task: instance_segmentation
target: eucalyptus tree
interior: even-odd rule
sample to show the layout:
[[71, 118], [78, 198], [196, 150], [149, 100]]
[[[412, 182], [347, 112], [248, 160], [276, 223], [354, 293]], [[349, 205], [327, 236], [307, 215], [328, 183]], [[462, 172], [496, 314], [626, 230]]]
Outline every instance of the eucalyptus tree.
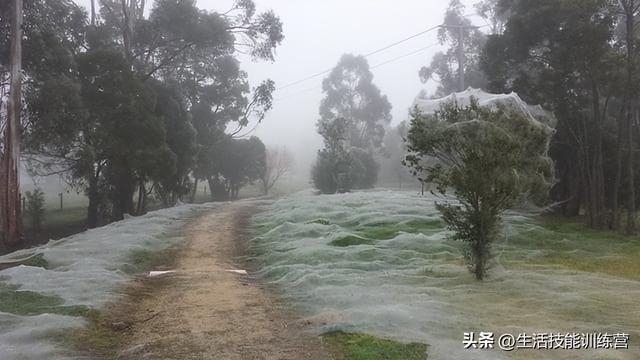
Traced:
[[560, 181], [555, 191], [560, 191], [561, 200], [570, 200], [564, 206], [577, 214], [582, 202], [586, 210], [588, 224], [596, 228], [608, 225], [608, 206], [605, 174], [606, 128], [613, 126], [610, 108], [620, 84], [622, 64], [621, 59], [613, 47], [615, 18], [608, 0], [587, 0], [578, 2], [570, 0], [543, 0], [534, 2], [520, 0], [501, 2], [502, 11], [509, 14], [504, 33], [490, 36], [482, 56], [482, 67], [489, 80], [488, 89], [494, 92], [518, 92], [528, 103], [538, 103], [554, 111], [559, 121], [552, 149], [558, 165]]
[[[627, 212], [626, 231], [631, 234], [636, 232], [636, 177], [635, 154], [637, 146], [637, 139], [634, 139], [634, 122], [640, 112], [640, 103], [638, 99], [640, 92], [639, 78], [637, 69], [639, 64], [640, 55], [637, 44], [637, 23], [640, 16], [640, 0], [617, 0], [614, 10], [618, 18], [618, 41], [623, 52], [625, 67], [624, 65], [625, 78], [622, 82], [623, 94], [621, 94], [624, 115], [617, 125], [618, 141], [616, 155], [616, 173], [612, 198], [612, 227], [618, 227], [618, 214], [619, 188], [621, 184], [622, 167], [625, 167], [626, 179], [626, 208]], [[626, 147], [625, 164], [622, 164], [623, 151]]]
[[[460, 0], [451, 0], [442, 25], [438, 31], [438, 39], [441, 45], [447, 44], [451, 45], [446, 51], [436, 53], [433, 57], [429, 66], [422, 67], [419, 71], [420, 80], [425, 83], [432, 79], [438, 82], [436, 96], [442, 97], [456, 91], [464, 91], [466, 87], [483, 88], [486, 83], [484, 74], [479, 67], [479, 59], [486, 37], [464, 14], [465, 7]], [[484, 7], [490, 7], [490, 3], [479, 8], [482, 14], [490, 11]], [[464, 88], [460, 88], [464, 84]]]
[[[312, 173], [316, 186], [324, 192], [347, 191], [353, 188], [368, 188], [375, 184], [379, 167], [374, 159], [374, 154], [382, 152], [385, 128], [391, 121], [391, 105], [386, 97], [373, 82], [373, 77], [367, 61], [364, 57], [345, 54], [323, 82], [323, 90], [325, 97], [320, 104], [320, 118], [317, 124], [318, 132], [324, 139], [325, 147], [318, 155], [318, 161]], [[327, 181], [331, 183], [320, 184]]]
[[192, 169], [196, 183], [192, 189], [196, 189], [198, 179], [211, 178], [205, 163], [210, 162], [216, 139], [222, 139], [227, 125], [233, 121], [236, 125], [231, 127], [233, 136], [241, 135], [251, 121], [260, 122], [271, 107], [271, 94], [275, 89], [274, 83], [268, 80], [252, 89], [249, 85], [246, 72], [242, 71], [235, 56], [239, 53], [248, 53], [256, 60], [274, 61], [274, 51], [283, 39], [281, 21], [272, 11], [257, 13], [254, 2], [250, 0], [237, 1], [223, 12], [200, 10], [194, 0], [156, 0], [147, 19], [140, 7], [142, 3], [131, 0], [121, 3], [129, 6], [118, 6], [118, 0], [101, 0], [104, 24], [118, 34], [118, 44], [131, 59], [135, 70], [143, 80], [154, 79], [173, 82], [185, 98], [184, 105], [192, 115], [193, 125], [197, 133], [197, 161]]
[[319, 133], [324, 137], [328, 135], [322, 133], [324, 124], [338, 118], [342, 118], [347, 121], [346, 127], [345, 140], [349, 146], [357, 147], [369, 151], [380, 151], [384, 134], [384, 127], [391, 122], [391, 105], [386, 96], [381, 94], [380, 90], [373, 82], [373, 75], [370, 70], [368, 62], [364, 57], [345, 54], [323, 82], [322, 87], [325, 96], [320, 105], [320, 119], [318, 123]]
[[245, 186], [260, 181], [265, 171], [266, 165], [266, 147], [258, 137], [251, 137], [247, 139], [235, 139], [231, 138], [224, 144], [228, 147], [225, 156], [221, 157], [219, 165], [221, 175], [225, 180], [226, 198], [232, 200], [238, 199], [240, 189]]
[[[13, 204], [8, 204], [0, 200], [0, 213], [11, 212], [13, 218], [10, 222], [19, 223], [18, 185], [18, 156], [32, 150], [29, 133], [41, 123], [33, 110], [37, 101], [44, 114], [50, 115], [44, 122], [49, 122], [54, 119], [54, 114], [68, 120], [81, 117], [61, 111], [67, 105], [57, 103], [54, 98], [60, 100], [64, 94], [68, 94], [68, 103], [76, 104], [78, 88], [74, 85], [73, 54], [83, 45], [84, 13], [72, 1], [64, 0], [55, 1], [51, 0], [26, 0], [18, 2], [3, 1], [0, 5], [0, 102], [4, 106], [9, 87], [9, 63], [18, 64], [17, 59], [21, 66], [13, 66], [14, 70], [11, 88], [16, 96], [10, 103], [14, 105], [8, 111], [2, 110], [0, 114], [11, 114], [15, 120], [20, 113], [20, 122], [12, 121], [12, 141], [22, 146], [12, 148], [20, 150], [7, 157], [7, 153], [0, 154], [1, 163], [7, 165], [14, 164], [10, 172], [4, 165], [0, 178], [0, 184], [9, 185], [9, 192], [3, 185], [3, 194], [13, 196], [13, 200], [6, 198]], [[5, 116], [0, 116], [0, 134], [8, 134]], [[16, 239], [9, 239], [18, 244], [23, 240], [18, 236], [10, 235]], [[21, 52], [17, 51], [17, 38], [20, 38]], [[0, 135], [0, 152], [5, 145]], [[22, 17], [16, 16], [18, 8], [22, 10]], [[14, 46], [9, 46], [12, 37]], [[0, 225], [6, 220], [3, 215]], [[12, 22], [14, 29], [9, 29]], [[23, 141], [15, 142], [20, 137]], [[15, 30], [19, 26], [20, 31]]]

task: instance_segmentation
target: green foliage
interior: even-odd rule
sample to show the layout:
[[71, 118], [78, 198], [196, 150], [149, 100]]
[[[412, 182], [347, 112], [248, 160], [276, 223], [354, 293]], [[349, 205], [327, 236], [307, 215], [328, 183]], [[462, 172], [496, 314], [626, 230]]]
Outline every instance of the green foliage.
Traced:
[[323, 91], [326, 95], [321, 104], [320, 109], [321, 118], [318, 122], [318, 133], [324, 138], [325, 148], [319, 151], [317, 160], [312, 169], [312, 178], [315, 186], [323, 193], [345, 192], [354, 189], [371, 188], [376, 184], [379, 167], [373, 156], [373, 153], [382, 151], [382, 142], [385, 132], [385, 127], [391, 120], [391, 106], [387, 99], [372, 82], [373, 77], [365, 57], [346, 54], [341, 59], [338, 64], [323, 82]]
[[10, 313], [17, 315], [30, 316], [47, 313], [72, 316], [88, 316], [92, 310], [87, 307], [78, 305], [72, 306], [65, 306], [63, 299], [57, 296], [49, 295], [45, 295], [35, 292], [18, 290], [17, 288], [0, 285], [0, 311]]
[[101, 314], [97, 314], [89, 318], [89, 323], [85, 328], [75, 329], [65, 333], [61, 337], [62, 340], [78, 350], [85, 352], [89, 352], [93, 355], [101, 355], [105, 358], [111, 358], [117, 356], [117, 352], [126, 340], [126, 332], [115, 330], [111, 325], [110, 319]]
[[45, 210], [45, 200], [43, 191], [39, 188], [36, 188], [32, 191], [27, 191], [25, 195], [26, 195], [26, 205], [25, 214], [29, 221], [31, 227], [38, 231], [41, 230], [41, 227], [44, 220]]
[[176, 84], [164, 84], [160, 82], [156, 82], [154, 89], [157, 95], [155, 110], [156, 116], [163, 121], [166, 132], [166, 141], [169, 148], [175, 156], [176, 162], [175, 168], [164, 166], [150, 167], [148, 175], [152, 180], [156, 180], [156, 192], [159, 196], [164, 206], [174, 205], [180, 197], [185, 195], [190, 191], [191, 183], [189, 176], [194, 166], [198, 149], [196, 141], [196, 132], [186, 107], [185, 100]]
[[312, 178], [315, 187], [325, 194], [332, 194], [338, 192], [346, 192], [352, 189], [363, 189], [372, 188], [376, 183], [379, 166], [376, 162], [372, 153], [357, 147], [348, 147], [344, 137], [348, 127], [348, 122], [343, 118], [336, 119], [319, 124], [325, 137], [325, 149], [320, 150], [316, 161], [312, 168]]
[[229, 150], [225, 151], [226, 155], [221, 165], [221, 175], [227, 180], [227, 188], [230, 198], [237, 199], [239, 189], [248, 184], [252, 184], [261, 178], [265, 170], [266, 162], [266, 147], [258, 137], [252, 137], [248, 139], [231, 140], [229, 144]]
[[311, 170], [311, 176], [315, 187], [325, 194], [333, 194], [337, 192], [344, 192], [351, 189], [352, 179], [351, 160], [347, 152], [341, 149], [330, 151], [332, 150], [323, 149], [318, 152], [318, 156]]
[[[547, 155], [547, 148], [553, 131], [545, 125], [530, 119], [513, 109], [501, 107], [494, 111], [479, 106], [473, 98], [469, 107], [461, 107], [454, 103], [445, 104], [434, 115], [424, 115], [414, 110], [408, 137], [408, 148], [410, 152], [405, 161], [411, 166], [416, 174], [426, 173], [425, 180], [435, 184], [439, 192], [444, 194], [451, 188], [459, 203], [441, 203], [436, 205], [448, 228], [454, 231], [456, 239], [465, 241], [470, 247], [469, 266], [479, 280], [483, 278], [490, 259], [490, 246], [497, 235], [500, 215], [503, 211], [526, 199], [543, 201], [553, 180], [553, 164]], [[433, 157], [438, 161], [433, 165], [424, 167], [422, 160], [426, 157]]]
[[[323, 82], [323, 92], [325, 96], [320, 105], [320, 119], [318, 123], [318, 131], [325, 140], [330, 142], [340, 138], [344, 140], [348, 147], [355, 147], [369, 151], [374, 150], [379, 150], [384, 136], [384, 126], [391, 122], [391, 105], [387, 99], [373, 83], [373, 75], [370, 70], [368, 62], [364, 57], [345, 54]], [[339, 135], [331, 130], [331, 123], [338, 118], [345, 119]]]
[[350, 333], [339, 331], [334, 331], [322, 335], [323, 340], [330, 345], [330, 347], [334, 352], [337, 359], [342, 360], [423, 360], [427, 358], [427, 345], [418, 343], [402, 343], [391, 340], [379, 338], [368, 334]]
[[50, 266], [47, 260], [45, 259], [43, 254], [37, 254], [22, 263], [23, 265], [28, 266], [38, 267], [46, 269], [50, 269]]
[[207, 179], [209, 183], [210, 192], [214, 201], [223, 200], [230, 200], [237, 199], [241, 188], [262, 179], [266, 166], [266, 147], [258, 137], [252, 137], [248, 139], [235, 139], [227, 137], [221, 140], [212, 147], [209, 154], [199, 160], [207, 160], [203, 163], [206, 167]]
[[[100, 15], [96, 24], [89, 25], [84, 11], [70, 0], [25, 0], [24, 55], [26, 120], [24, 128], [25, 147], [30, 170], [36, 175], [61, 174], [68, 183], [89, 196], [88, 223], [89, 227], [123, 218], [125, 214], [144, 214], [146, 198], [155, 195], [164, 206], [172, 206], [192, 189], [192, 178], [211, 180], [219, 169], [211, 169], [210, 164], [227, 156], [215, 153], [236, 150], [217, 147], [221, 140], [242, 135], [240, 131], [253, 121], [260, 122], [272, 105], [273, 81], [267, 80], [252, 88], [236, 57], [239, 51], [251, 54], [254, 59], [273, 60], [276, 48], [283, 39], [281, 20], [271, 11], [259, 13], [252, 0], [238, 1], [222, 12], [201, 10], [193, 0], [155, 0], [148, 14], [136, 3], [124, 9], [118, 0], [99, 1]], [[0, 77], [4, 78], [7, 62], [8, 32], [1, 31], [0, 45]], [[0, 6], [0, 29], [7, 30], [10, 6], [3, 2]], [[230, 134], [225, 133], [230, 122], [236, 122], [237, 128]], [[247, 181], [236, 177], [233, 181], [235, 187]]]
[[[634, 173], [632, 160], [630, 169], [621, 170], [625, 146], [632, 154], [637, 144], [622, 144], [623, 137], [630, 132], [624, 109], [625, 99], [636, 97], [638, 80], [628, 73], [628, 69], [634, 69], [625, 64], [627, 46], [624, 34], [625, 15], [620, 6], [623, 2], [603, 0], [542, 0], [538, 1], [499, 1], [497, 12], [506, 18], [504, 32], [490, 36], [480, 58], [481, 67], [489, 79], [488, 89], [493, 92], [516, 92], [530, 103], [538, 103], [553, 111], [558, 121], [550, 152], [558, 168], [559, 181], [552, 191], [553, 199], [561, 201], [565, 214], [575, 216], [584, 207], [587, 221], [592, 227], [614, 226], [619, 201], [634, 199], [629, 190], [624, 194], [618, 189], [626, 182], [628, 187], [633, 187], [633, 180], [620, 178]], [[612, 178], [609, 185], [606, 179], [610, 173]], [[633, 83], [636, 90], [628, 88]], [[638, 55], [636, 46], [634, 59]]]
[[460, 32], [462, 32], [462, 38], [465, 61], [463, 65], [465, 85], [475, 88], [483, 88], [486, 83], [486, 79], [479, 65], [479, 56], [486, 40], [486, 35], [478, 29], [473, 27], [471, 21], [465, 15], [465, 7], [460, 0], [451, 0], [445, 14], [444, 25], [438, 32], [438, 39], [443, 46], [446, 42], [451, 46], [444, 52], [439, 52], [434, 55], [429, 66], [420, 68], [419, 74], [421, 81], [425, 83], [435, 77], [439, 84], [435, 95], [442, 98], [453, 92], [466, 90], [459, 89], [458, 60], [458, 45], [460, 41]]
[[503, 260], [503, 264], [509, 268], [538, 268], [542, 266], [558, 266], [572, 270], [604, 274], [634, 280], [640, 280], [640, 264], [637, 260], [640, 255], [640, 236], [626, 236], [606, 230], [600, 230], [589, 228], [585, 224], [554, 217], [547, 216], [535, 219], [535, 225], [513, 223], [515, 233], [509, 236], [508, 245], [514, 249]]
[[377, 240], [387, 240], [392, 239], [402, 232], [415, 234], [419, 233], [428, 234], [435, 232], [442, 231], [443, 225], [441, 220], [437, 219], [432, 220], [426, 219], [418, 219], [414, 220], [401, 222], [385, 222], [355, 226], [347, 224], [343, 224], [351, 229], [356, 234], [347, 236], [331, 241], [329, 245], [343, 247], [365, 244], [371, 244]]
[[378, 172], [380, 167], [374, 158], [373, 154], [360, 148], [354, 147], [350, 149], [349, 154], [351, 158], [352, 168], [350, 177], [354, 188], [359, 189], [369, 189], [374, 187], [378, 179]]

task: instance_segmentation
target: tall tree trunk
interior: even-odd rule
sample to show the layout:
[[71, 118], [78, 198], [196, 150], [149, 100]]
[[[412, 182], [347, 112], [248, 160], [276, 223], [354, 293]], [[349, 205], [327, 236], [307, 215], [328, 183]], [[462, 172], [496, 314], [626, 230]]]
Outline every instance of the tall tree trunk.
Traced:
[[636, 232], [636, 221], [635, 186], [634, 151], [632, 119], [631, 109], [630, 108], [627, 123], [627, 146], [628, 150], [626, 167], [628, 179], [627, 180], [628, 185], [627, 204], [627, 224], [626, 231], [628, 234], [632, 234]]
[[95, 27], [96, 23], [96, 19], [95, 4], [95, 0], [91, 0], [90, 8], [91, 14], [91, 26], [94, 27]]
[[568, 192], [569, 198], [564, 208], [564, 215], [570, 217], [574, 217], [579, 216], [582, 203], [582, 191], [581, 174], [580, 166], [576, 166], [575, 164], [570, 164], [570, 167], [567, 178], [569, 179], [569, 187]]
[[146, 195], [145, 180], [141, 178], [139, 182], [138, 197], [136, 213], [139, 216], [144, 214], [145, 205], [146, 199]]
[[3, 192], [0, 205], [0, 227], [0, 247], [5, 248], [14, 246], [22, 241], [22, 220], [20, 202], [20, 123], [21, 103], [22, 39], [23, 7], [23, 0], [14, 0], [11, 22], [10, 75], [11, 75], [10, 90], [7, 112], [7, 122], [4, 137], [4, 152], [1, 159], [1, 169], [4, 174], [0, 191]]
[[212, 177], [208, 176], [210, 177], [207, 177], [207, 181], [210, 192], [211, 199], [212, 201], [215, 200], [214, 197], [214, 186]]
[[629, 0], [622, 4], [625, 11], [626, 22], [627, 68], [627, 98], [625, 106], [626, 108], [626, 123], [625, 131], [627, 132], [626, 136], [627, 154], [626, 170], [628, 178], [627, 181], [627, 223], [626, 232], [630, 234], [635, 233], [636, 229], [635, 221], [636, 217], [635, 190], [634, 148], [633, 133], [634, 100], [636, 93], [634, 79], [635, 72], [634, 65], [635, 31], [635, 14], [637, 10], [636, 0]]
[[592, 108], [593, 134], [592, 147], [585, 151], [591, 156], [585, 167], [588, 169], [588, 174], [587, 179], [589, 183], [588, 185], [589, 217], [589, 226], [593, 228], [601, 228], [606, 225], [604, 197], [604, 187], [603, 148], [602, 128], [600, 110], [601, 112], [600, 97], [596, 82], [592, 78]]
[[622, 172], [622, 164], [623, 144], [625, 141], [623, 133], [624, 123], [621, 118], [616, 121], [617, 129], [617, 139], [615, 159], [615, 170], [612, 193], [611, 206], [611, 214], [612, 214], [609, 225], [610, 230], [617, 229], [619, 225], [619, 191], [621, 186]]
[[198, 178], [196, 177], [195, 176], [194, 183], [191, 194], [190, 198], [190, 202], [193, 203], [195, 202], [195, 199], [197, 194], [198, 182]]
[[115, 193], [113, 215], [115, 221], [123, 220], [125, 214], [130, 214], [134, 213], [134, 202], [133, 198], [135, 191], [136, 183], [132, 176], [130, 170], [127, 168], [118, 169], [115, 178]]
[[138, 19], [144, 19], [144, 12], [146, 4], [145, 0], [140, 0], [140, 5], [138, 9], [137, 16]]
[[87, 226], [90, 228], [94, 228], [98, 226], [99, 218], [99, 208], [101, 204], [99, 189], [99, 181], [101, 174], [103, 164], [99, 162], [95, 167], [89, 179], [89, 185], [88, 192], [89, 204], [87, 210]]
[[98, 180], [98, 176], [93, 176], [89, 181], [88, 195], [89, 203], [87, 210], [87, 225], [89, 228], [93, 228], [97, 227], [98, 223], [98, 215], [99, 199]]
[[122, 30], [123, 41], [125, 50], [125, 54], [129, 60], [132, 58], [132, 48], [134, 29], [134, 24], [136, 17], [136, 0], [121, 0], [121, 4], [123, 17]]

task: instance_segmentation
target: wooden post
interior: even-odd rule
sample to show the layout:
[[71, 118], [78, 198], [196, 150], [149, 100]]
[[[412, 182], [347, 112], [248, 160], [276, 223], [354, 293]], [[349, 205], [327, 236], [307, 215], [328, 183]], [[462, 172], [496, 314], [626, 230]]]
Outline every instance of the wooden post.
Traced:
[[4, 172], [2, 188], [2, 194], [0, 206], [0, 213], [2, 217], [0, 233], [4, 247], [12, 246], [22, 240], [22, 221], [21, 214], [19, 173], [20, 165], [20, 115], [22, 107], [21, 98], [22, 44], [23, 0], [13, 0], [14, 4], [11, 19], [10, 64], [10, 91], [7, 112], [7, 122], [4, 137], [4, 151], [1, 170]]
[[60, 194], [59, 192], [60, 204], [60, 210], [63, 210], [63, 192], [61, 192]]

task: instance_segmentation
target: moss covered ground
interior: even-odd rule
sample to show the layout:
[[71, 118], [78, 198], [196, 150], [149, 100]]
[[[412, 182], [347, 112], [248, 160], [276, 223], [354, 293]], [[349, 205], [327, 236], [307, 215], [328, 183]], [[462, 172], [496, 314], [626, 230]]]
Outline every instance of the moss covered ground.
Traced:
[[322, 334], [323, 341], [327, 344], [334, 354], [336, 360], [423, 360], [427, 358], [427, 345], [418, 343], [404, 343], [360, 333], [353, 333], [338, 331]]

